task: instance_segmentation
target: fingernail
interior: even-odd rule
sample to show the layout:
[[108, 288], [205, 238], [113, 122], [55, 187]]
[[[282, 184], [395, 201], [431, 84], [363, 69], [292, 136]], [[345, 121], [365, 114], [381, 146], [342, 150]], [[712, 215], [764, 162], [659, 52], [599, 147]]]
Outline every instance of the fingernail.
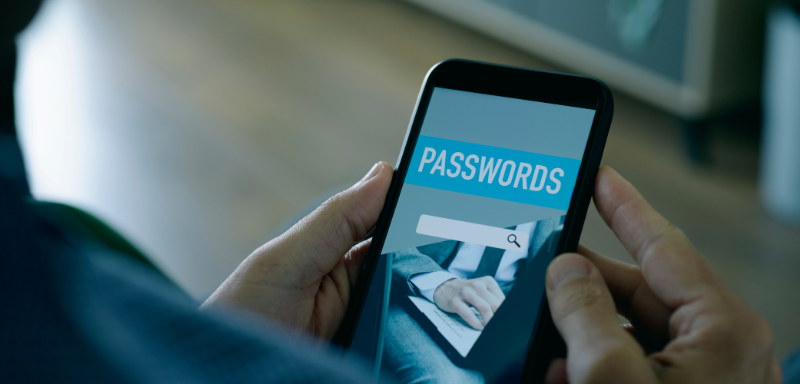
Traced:
[[548, 288], [552, 290], [574, 279], [588, 276], [591, 272], [591, 268], [588, 261], [581, 256], [577, 255], [572, 255], [558, 258], [553, 262], [548, 270], [547, 283]]
[[377, 162], [364, 177], [362, 180], [365, 181], [369, 180], [376, 176], [381, 172], [383, 168], [383, 164], [381, 162]]

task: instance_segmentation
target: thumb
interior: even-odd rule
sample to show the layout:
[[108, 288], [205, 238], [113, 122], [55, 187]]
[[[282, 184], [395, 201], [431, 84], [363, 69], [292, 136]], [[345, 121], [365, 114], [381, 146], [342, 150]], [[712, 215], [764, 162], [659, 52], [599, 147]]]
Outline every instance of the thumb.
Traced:
[[626, 383], [656, 383], [656, 378], [642, 349], [634, 339], [619, 326], [612, 297], [597, 267], [587, 259], [577, 254], [566, 254], [558, 257], [549, 266], [546, 279], [547, 294], [554, 323], [567, 344], [567, 375], [571, 383], [605, 382]]
[[348, 189], [331, 198], [295, 225], [287, 232], [273, 242], [270, 252], [285, 255], [292, 255], [292, 262], [296, 270], [309, 273], [308, 277], [311, 281], [331, 271], [334, 267], [353, 245], [364, 238], [375, 226], [383, 206], [393, 173], [391, 166], [385, 162], [379, 162], [374, 165], [364, 178]]

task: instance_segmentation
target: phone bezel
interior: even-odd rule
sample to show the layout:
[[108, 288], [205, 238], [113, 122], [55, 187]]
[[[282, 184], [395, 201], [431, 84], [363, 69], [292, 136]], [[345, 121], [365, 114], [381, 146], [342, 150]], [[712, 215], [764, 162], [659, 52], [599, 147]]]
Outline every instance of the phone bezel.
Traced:
[[[596, 111], [583, 157], [556, 254], [576, 251], [591, 197], [613, 114], [613, 98], [607, 86], [599, 80], [587, 77], [458, 59], [452, 59], [438, 63], [429, 70], [421, 89], [406, 135], [395, 172], [373, 235], [372, 244], [361, 272], [362, 277], [351, 294], [351, 300], [341, 326], [334, 339], [334, 343], [346, 348], [352, 344], [355, 332], [380, 255], [398, 200], [433, 90], [437, 87], [592, 109]], [[541, 306], [531, 341], [521, 382], [541, 381], [552, 358], [565, 355], [566, 349], [552, 321], [546, 297], [541, 302]]]

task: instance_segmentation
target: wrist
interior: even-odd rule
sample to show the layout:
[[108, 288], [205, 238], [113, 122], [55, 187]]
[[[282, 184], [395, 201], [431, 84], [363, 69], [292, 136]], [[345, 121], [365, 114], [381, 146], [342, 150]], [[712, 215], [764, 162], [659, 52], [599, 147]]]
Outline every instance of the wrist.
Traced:
[[458, 279], [458, 277], [446, 271], [437, 271], [435, 272], [424, 273], [416, 275], [410, 278], [409, 281], [418, 292], [420, 296], [425, 298], [434, 303], [434, 296], [436, 289], [445, 282], [454, 279]]

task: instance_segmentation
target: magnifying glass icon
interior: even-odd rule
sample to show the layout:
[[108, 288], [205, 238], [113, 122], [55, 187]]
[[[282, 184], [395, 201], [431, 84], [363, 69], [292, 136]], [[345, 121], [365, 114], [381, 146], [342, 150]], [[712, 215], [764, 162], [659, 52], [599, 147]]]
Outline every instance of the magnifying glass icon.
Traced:
[[518, 245], [516, 246], [520, 248], [521, 248], [520, 244], [517, 241], [517, 236], [514, 234], [510, 234], [507, 238], [508, 242], [511, 243]]

